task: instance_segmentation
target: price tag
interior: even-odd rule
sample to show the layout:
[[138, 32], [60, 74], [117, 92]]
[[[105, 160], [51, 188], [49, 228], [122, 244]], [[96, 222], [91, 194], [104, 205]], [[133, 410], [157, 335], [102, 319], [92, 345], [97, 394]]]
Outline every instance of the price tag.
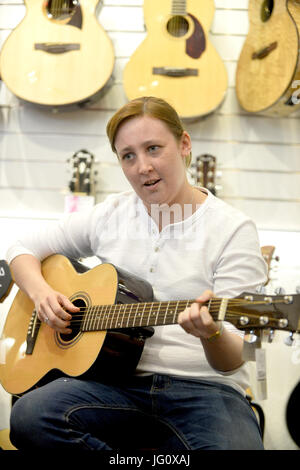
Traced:
[[255, 353], [256, 363], [256, 368], [257, 390], [257, 398], [261, 400], [265, 400], [267, 397], [267, 382], [266, 359], [266, 350], [262, 348], [258, 348], [260, 349], [256, 349]]

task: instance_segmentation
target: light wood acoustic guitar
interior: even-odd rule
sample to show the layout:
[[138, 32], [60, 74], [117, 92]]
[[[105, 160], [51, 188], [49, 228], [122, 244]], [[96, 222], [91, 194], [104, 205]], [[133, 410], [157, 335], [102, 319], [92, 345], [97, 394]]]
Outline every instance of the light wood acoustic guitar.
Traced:
[[208, 34], [213, 18], [215, 9], [213, 0], [202, 2], [198, 0], [144, 0], [144, 17], [147, 30], [147, 36], [130, 58], [124, 69], [123, 80], [126, 94], [129, 99], [150, 95], [164, 99], [173, 105], [182, 119], [195, 120], [216, 110], [222, 102], [226, 94], [228, 81], [226, 68], [221, 58], [209, 39]]
[[[64, 335], [56, 332], [45, 323], [40, 322], [32, 302], [23, 292], [19, 290], [8, 313], [2, 336], [2, 345], [5, 349], [5, 359], [0, 362], [0, 382], [6, 391], [13, 394], [22, 393], [31, 388], [52, 371], [59, 370], [70, 376], [79, 376], [97, 365], [100, 376], [108, 371], [115, 377], [127, 367], [124, 361], [119, 371], [115, 371], [113, 362], [105, 362], [107, 358], [119, 357], [110, 338], [115, 333], [113, 340], [122, 338], [122, 330], [127, 334], [126, 345], [140, 345], [137, 354], [130, 352], [134, 370], [142, 352], [145, 338], [153, 334], [153, 326], [177, 323], [178, 314], [193, 302], [193, 300], [155, 301], [151, 284], [110, 264], [99, 265], [88, 271], [81, 270], [62, 255], [53, 255], [42, 262], [42, 271], [45, 278], [52, 287], [69, 297], [74, 304], [80, 307], [80, 311], [72, 316], [71, 324], [72, 334]], [[300, 295], [268, 296], [245, 293], [234, 299], [213, 298], [208, 302], [208, 309], [215, 320], [227, 320], [243, 330], [252, 330], [275, 329], [296, 332], [300, 331]], [[122, 339], [117, 345], [123, 344]], [[124, 355], [127, 361], [129, 356]]]
[[114, 60], [114, 52], [112, 42], [97, 20], [95, 11], [99, 0], [25, 0], [26, 8], [26, 15], [19, 25], [14, 29], [5, 42], [1, 51], [0, 62], [1, 78], [11, 92], [21, 99], [38, 105], [55, 107], [87, 104], [92, 100], [98, 99], [111, 83]]
[[249, 30], [239, 58], [236, 73], [236, 92], [238, 100], [242, 108], [251, 113], [258, 113], [271, 116], [285, 116], [299, 109], [300, 105], [299, 92], [300, 78], [299, 43], [300, 15], [300, 0], [249, 0]]

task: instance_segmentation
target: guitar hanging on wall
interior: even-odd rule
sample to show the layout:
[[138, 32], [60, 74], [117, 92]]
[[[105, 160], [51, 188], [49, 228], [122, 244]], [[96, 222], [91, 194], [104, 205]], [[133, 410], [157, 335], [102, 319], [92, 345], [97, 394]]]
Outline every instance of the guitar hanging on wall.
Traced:
[[217, 195], [217, 191], [221, 186], [216, 184], [217, 175], [216, 168], [216, 157], [212, 155], [208, 154], [203, 154], [196, 157], [196, 162], [191, 165], [192, 171], [192, 177], [196, 185], [202, 187], [209, 189], [212, 194]]
[[236, 76], [236, 92], [238, 100], [242, 108], [249, 112], [273, 116], [286, 116], [300, 108], [299, 90], [300, 81], [299, 39], [300, 19], [300, 0], [249, 0], [249, 31], [238, 61]]
[[214, 0], [201, 1], [197, 0], [144, 0], [144, 17], [148, 32], [146, 37], [133, 54], [125, 67], [123, 77], [125, 91], [129, 99], [149, 95], [159, 97], [164, 99], [174, 106], [181, 118], [192, 120], [210, 114], [218, 108], [224, 99], [227, 89], [227, 72], [224, 64], [208, 37], [208, 32], [214, 16]]
[[65, 200], [65, 212], [76, 212], [93, 206], [95, 202], [95, 180], [94, 178], [95, 174], [93, 166], [94, 166], [94, 155], [85, 149], [81, 149], [74, 154], [68, 161], [71, 165], [72, 176], [69, 185], [70, 194], [66, 195]]
[[114, 50], [110, 39], [99, 23], [95, 15], [95, 9], [99, 0], [85, 0], [81, 2], [77, 0], [26, 0], [26, 15], [19, 25], [14, 29], [5, 42], [1, 51], [0, 60], [1, 78], [11, 92], [21, 99], [39, 105], [57, 107], [75, 105], [84, 105], [97, 98], [106, 90], [111, 81], [114, 62]]

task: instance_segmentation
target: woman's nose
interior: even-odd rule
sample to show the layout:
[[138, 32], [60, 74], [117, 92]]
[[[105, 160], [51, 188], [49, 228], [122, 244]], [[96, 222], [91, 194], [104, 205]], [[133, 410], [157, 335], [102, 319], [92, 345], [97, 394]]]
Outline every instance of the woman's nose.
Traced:
[[152, 164], [148, 158], [142, 155], [143, 156], [139, 156], [138, 161], [138, 169], [140, 174], [146, 174], [153, 170], [153, 168]]

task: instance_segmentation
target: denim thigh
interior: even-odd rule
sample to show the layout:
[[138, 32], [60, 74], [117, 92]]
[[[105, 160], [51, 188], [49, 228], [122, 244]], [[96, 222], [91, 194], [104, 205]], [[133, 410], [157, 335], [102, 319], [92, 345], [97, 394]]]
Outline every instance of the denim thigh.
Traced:
[[18, 449], [37, 448], [72, 448], [92, 450], [128, 450], [146, 448], [157, 448], [161, 451], [169, 451], [189, 449], [263, 449], [257, 420], [247, 400], [231, 387], [211, 382], [196, 380], [189, 380], [161, 375], [154, 375], [146, 377], [133, 377], [126, 381], [111, 383], [104, 383], [80, 380], [75, 378], [60, 378], [47, 385], [26, 394], [18, 400], [12, 408], [11, 419], [11, 441]]

